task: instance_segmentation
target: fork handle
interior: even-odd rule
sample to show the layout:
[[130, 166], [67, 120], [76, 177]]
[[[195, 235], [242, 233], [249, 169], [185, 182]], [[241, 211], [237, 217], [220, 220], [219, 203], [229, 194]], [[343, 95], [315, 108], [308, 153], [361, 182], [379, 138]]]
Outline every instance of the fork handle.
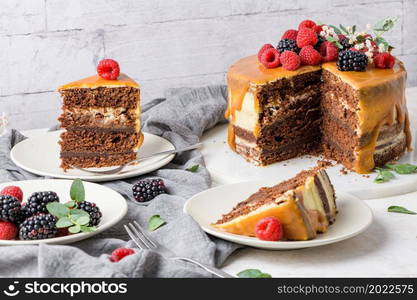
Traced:
[[198, 143], [193, 145], [178, 149], [169, 150], [156, 153], [146, 156], [142, 157], [138, 157], [140, 158], [134, 160], [139, 162], [155, 156], [163, 155], [174, 154], [180, 152], [186, 151], [198, 148], [203, 145], [201, 144], [203, 143]]
[[173, 259], [185, 261], [192, 263], [202, 268], [208, 272], [221, 278], [237, 278], [223, 271], [207, 265], [201, 263], [192, 259], [185, 257], [174, 257]]

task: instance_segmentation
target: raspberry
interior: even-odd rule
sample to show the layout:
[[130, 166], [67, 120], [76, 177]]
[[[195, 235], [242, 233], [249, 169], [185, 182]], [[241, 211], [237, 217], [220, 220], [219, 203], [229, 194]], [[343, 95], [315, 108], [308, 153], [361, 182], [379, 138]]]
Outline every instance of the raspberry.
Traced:
[[302, 28], [306, 28], [313, 29], [316, 27], [316, 23], [314, 21], [310, 20], [305, 20], [303, 21], [299, 24], [298, 29], [301, 30]]
[[264, 51], [271, 48], [274, 48], [273, 45], [269, 44], [264, 44], [258, 52], [258, 61], [261, 62], [261, 57]]
[[261, 62], [263, 65], [264, 66], [269, 69], [271, 68], [275, 68], [279, 66], [280, 66], [281, 62], [280, 61], [280, 55], [278, 51], [274, 48], [269, 48], [262, 53], [261, 58]]
[[299, 54], [301, 61], [304, 65], [318, 65], [321, 61], [321, 56], [319, 52], [315, 50], [313, 46], [309, 45], [302, 48]]
[[295, 41], [297, 37], [298, 31], [294, 29], [290, 29], [290, 30], [285, 31], [281, 38], [281, 40], [286, 39], [293, 40]]
[[295, 52], [289, 51], [284, 51], [280, 56], [280, 58], [283, 68], [287, 70], [296, 70], [300, 66], [301, 62], [300, 58]]
[[322, 57], [323, 62], [335, 61], [337, 60], [339, 51], [337, 47], [332, 43], [328, 41], [324, 41], [320, 47], [320, 53]]
[[13, 197], [17, 199], [21, 202], [22, 202], [23, 198], [23, 193], [19, 186], [7, 186], [0, 191], [0, 195], [8, 195]]
[[16, 238], [17, 237], [18, 229], [16, 225], [10, 222], [0, 221], [0, 240], [12, 240]]
[[118, 262], [119, 261], [125, 257], [129, 255], [131, 255], [135, 253], [136, 252], [132, 249], [128, 248], [116, 248], [112, 253], [110, 259], [110, 261], [114, 262]]
[[97, 71], [98, 75], [104, 79], [109, 80], [117, 80], [118, 77], [120, 73], [120, 70], [119, 65], [115, 60], [111, 59], [104, 59], [99, 62], [99, 63], [97, 67]]
[[320, 33], [323, 29], [321, 28], [325, 25], [323, 24], [321, 25], [317, 25], [313, 27], [315, 28], [311, 28], [317, 33]]
[[301, 48], [308, 45], [313, 45], [313, 46], [318, 42], [318, 38], [316, 33], [313, 29], [307, 28], [301, 28], [298, 33], [296, 42], [298, 47]]
[[262, 240], [271, 241], [278, 241], [282, 239], [283, 237], [283, 230], [281, 222], [275, 217], [265, 217], [256, 223], [255, 231], [256, 235], [256, 237]]
[[376, 68], [391, 68], [394, 66], [395, 62], [395, 58], [391, 54], [387, 52], [383, 52], [376, 55], [374, 59], [374, 63]]

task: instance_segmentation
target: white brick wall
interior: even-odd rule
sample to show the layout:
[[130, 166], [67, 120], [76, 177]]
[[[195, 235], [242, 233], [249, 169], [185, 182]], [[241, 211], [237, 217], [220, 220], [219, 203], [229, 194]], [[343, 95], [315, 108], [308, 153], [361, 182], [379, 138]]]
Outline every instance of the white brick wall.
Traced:
[[110, 57], [119, 61], [123, 70], [142, 84], [143, 101], [162, 96], [165, 89], [171, 87], [207, 85], [224, 82], [224, 75], [229, 65], [239, 58], [256, 52], [260, 45], [266, 42], [276, 43], [283, 30], [296, 27], [300, 20], [309, 18], [325, 22], [363, 25], [374, 22], [387, 16], [399, 16], [401, 21], [387, 37], [392, 44], [396, 45], [395, 54], [405, 61], [409, 74], [409, 86], [417, 86], [417, 31], [415, 27], [417, 16], [417, 0], [297, 0], [291, 1], [259, 0], [71, 0], [2, 0], [0, 11], [0, 111], [9, 113], [13, 127], [21, 129], [52, 126], [59, 112], [60, 101], [55, 89], [61, 84], [93, 74], [98, 60], [104, 57]]

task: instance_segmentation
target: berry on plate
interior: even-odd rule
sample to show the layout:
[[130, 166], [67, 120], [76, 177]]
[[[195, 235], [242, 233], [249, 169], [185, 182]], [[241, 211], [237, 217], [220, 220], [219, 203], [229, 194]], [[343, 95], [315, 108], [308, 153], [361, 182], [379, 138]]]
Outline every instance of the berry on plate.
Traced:
[[308, 28], [301, 28], [298, 33], [296, 42], [298, 47], [301, 48], [305, 46], [311, 45], [313, 46], [318, 42], [318, 38], [316, 32], [315, 33], [314, 29]]
[[290, 51], [284, 51], [280, 56], [281, 63], [284, 69], [285, 68], [287, 70], [294, 70], [298, 69], [301, 63], [300, 57], [294, 52]]
[[0, 240], [12, 240], [16, 238], [17, 237], [18, 229], [16, 225], [10, 222], [0, 221]]
[[339, 51], [337, 47], [332, 43], [328, 41], [325, 41], [321, 44], [320, 49], [320, 53], [322, 57], [323, 62], [335, 61], [337, 60]]
[[149, 201], [153, 199], [158, 195], [167, 193], [167, 191], [164, 183], [162, 179], [154, 179], [150, 180], [144, 179], [146, 180], [141, 180], [136, 183], [132, 188], [133, 196], [136, 201], [141, 202], [145, 202]]
[[93, 203], [86, 201], [82, 201], [77, 204], [77, 208], [84, 211], [88, 213], [90, 217], [90, 221], [87, 226], [97, 226], [100, 222], [102, 215], [102, 214], [98, 206], [94, 203]]
[[97, 71], [98, 75], [104, 79], [109, 80], [117, 80], [118, 77], [120, 73], [120, 69], [119, 65], [115, 60], [111, 59], [104, 59], [99, 62], [99, 63], [97, 67]]
[[393, 67], [395, 63], [395, 57], [391, 55], [391, 54], [387, 52], [383, 52], [376, 55], [374, 59], [374, 63], [376, 68], [393, 68]]
[[290, 30], [285, 31], [281, 38], [281, 40], [287, 39], [291, 40], [294, 40], [295, 41], [297, 37], [298, 31], [299, 30], [292, 29], [288, 29]]
[[56, 226], [57, 218], [50, 214], [43, 214], [43, 213], [31, 217], [26, 219], [19, 227], [19, 238], [22, 240], [36, 240], [47, 239], [51, 238], [56, 237], [58, 230]]
[[26, 215], [26, 217], [28, 217], [41, 213], [48, 213], [47, 207], [46, 207], [48, 203], [55, 202], [59, 202], [59, 198], [57, 194], [55, 192], [51, 191], [43, 191], [41, 192], [34, 192], [28, 199], [24, 206], [23, 210]]
[[278, 241], [282, 239], [283, 237], [283, 228], [281, 223], [278, 218], [274, 217], [270, 216], [272, 217], [266, 217], [257, 222], [256, 225], [255, 229], [256, 237], [262, 240], [269, 241]]
[[114, 262], [118, 262], [119, 261], [125, 257], [129, 255], [131, 255], [135, 253], [136, 252], [132, 249], [128, 248], [116, 248], [112, 253], [110, 257], [110, 261]]
[[261, 57], [264, 51], [271, 48], [274, 48], [272, 44], [264, 44], [260, 49], [258, 52], [258, 61], [261, 62]]
[[263, 66], [269, 69], [271, 68], [275, 68], [279, 66], [280, 66], [281, 62], [280, 61], [280, 55], [278, 51], [274, 48], [269, 48], [262, 53], [260, 62], [261, 62]]
[[320, 54], [313, 46], [309, 45], [302, 48], [299, 54], [302, 64], [307, 65], [318, 65], [321, 61], [322, 58]]
[[0, 220], [8, 222], [19, 223], [22, 217], [22, 215], [21, 204], [19, 200], [12, 196], [6, 195], [0, 195]]
[[18, 199], [21, 203], [23, 199], [23, 192], [20, 187], [16, 186], [7, 186], [0, 191], [0, 195], [8, 195]]
[[299, 24], [298, 28], [299, 30], [303, 28], [315, 29], [316, 25], [315, 21], [309, 20], [308, 19], [303, 21]]

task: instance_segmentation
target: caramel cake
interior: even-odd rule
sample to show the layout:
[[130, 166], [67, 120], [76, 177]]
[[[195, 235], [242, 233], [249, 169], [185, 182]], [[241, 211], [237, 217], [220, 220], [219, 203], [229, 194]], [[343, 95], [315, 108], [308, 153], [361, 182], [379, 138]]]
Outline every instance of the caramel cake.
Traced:
[[58, 90], [63, 100], [62, 113], [58, 120], [65, 130], [62, 134], [59, 143], [61, 147], [61, 167], [65, 170], [75, 166], [84, 168], [120, 165], [136, 159], [137, 152], [143, 141], [143, 136], [141, 132], [140, 113], [140, 90], [139, 85], [125, 74], [121, 74], [112, 80], [103, 78], [99, 75], [95, 75], [61, 86]]
[[265, 217], [276, 217], [282, 225], [283, 229], [283, 238], [286, 240], [307, 240], [315, 238], [317, 234], [326, 232], [329, 226], [335, 222], [337, 211], [334, 189], [325, 170], [319, 166], [309, 170], [303, 171], [292, 178], [288, 180], [271, 187], [263, 187], [247, 199], [239, 203], [228, 213], [222, 216], [213, 226], [229, 233], [254, 237], [256, 224]]
[[[361, 36], [367, 42], [349, 45], [353, 38], [335, 34], [324, 25], [317, 26], [313, 21], [307, 20], [301, 23], [299, 29], [286, 31], [276, 49], [269, 44], [263, 46], [257, 56], [250, 56], [239, 60], [229, 68], [227, 75], [228, 97], [228, 105], [225, 115], [229, 120], [228, 133], [228, 143], [231, 149], [253, 164], [262, 166], [307, 154], [322, 154], [327, 158], [336, 160], [346, 167], [359, 173], [368, 173], [375, 168], [399, 157], [410, 148], [411, 138], [405, 95], [406, 79], [406, 71], [403, 64], [386, 51], [378, 53], [376, 49], [359, 48], [374, 43], [370, 35]], [[319, 38], [333, 34], [332, 39], [339, 39], [340, 50], [334, 44]], [[310, 43], [308, 34], [317, 35], [317, 39], [312, 38]]]

